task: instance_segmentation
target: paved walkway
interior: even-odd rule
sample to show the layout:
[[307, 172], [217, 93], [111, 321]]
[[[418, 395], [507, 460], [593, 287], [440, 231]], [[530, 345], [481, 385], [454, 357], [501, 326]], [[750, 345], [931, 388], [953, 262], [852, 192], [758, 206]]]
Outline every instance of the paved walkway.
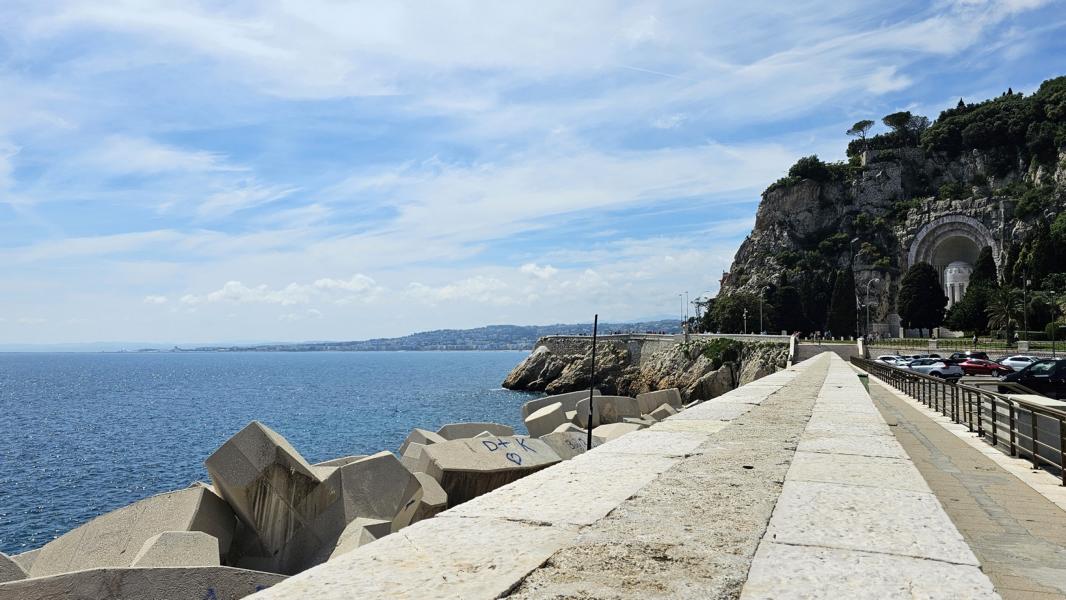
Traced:
[[1066, 598], [1066, 512], [915, 407], [898, 397], [895, 391], [871, 379], [870, 392], [885, 419], [897, 425], [891, 429], [979, 560], [1000, 595], [1006, 600]]

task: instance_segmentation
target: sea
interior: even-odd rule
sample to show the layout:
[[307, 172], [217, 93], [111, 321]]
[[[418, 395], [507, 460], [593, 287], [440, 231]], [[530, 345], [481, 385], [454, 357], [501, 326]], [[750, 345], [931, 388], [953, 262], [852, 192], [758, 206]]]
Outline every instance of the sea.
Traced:
[[255, 419], [284, 436], [311, 463], [349, 455], [396, 451], [412, 427], [435, 429], [450, 422], [491, 421], [510, 425], [522, 433], [520, 404], [537, 395], [501, 389], [501, 381], [528, 353], [509, 351], [466, 352], [0, 353], [0, 552], [14, 554], [34, 549], [90, 519], [153, 494], [183, 488], [196, 481], [209, 481], [203, 461], [233, 434]]

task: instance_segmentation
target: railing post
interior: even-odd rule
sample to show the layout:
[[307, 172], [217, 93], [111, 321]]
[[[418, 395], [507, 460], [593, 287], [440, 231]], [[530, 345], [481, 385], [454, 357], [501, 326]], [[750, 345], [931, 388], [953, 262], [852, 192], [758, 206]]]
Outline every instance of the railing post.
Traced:
[[1016, 435], [1015, 428], [1016, 424], [1014, 403], [1009, 401], [1008, 402], [1009, 412], [1010, 456], [1017, 456], [1016, 445]]
[[997, 398], [990, 395], [991, 407], [992, 437], [994, 446], [998, 446], [998, 408], [996, 405]]
[[1064, 458], [1064, 450], [1066, 450], [1066, 428], [1064, 428], [1063, 417], [1058, 417], [1059, 433], [1059, 461], [1058, 465], [1060, 469], [1060, 477], [1063, 486], [1066, 486], [1066, 458]]
[[1031, 432], [1032, 460], [1034, 468], [1039, 470], [1040, 466], [1038, 454], [1037, 431], [1037, 413], [1030, 407], [1029, 412], [1030, 416]]

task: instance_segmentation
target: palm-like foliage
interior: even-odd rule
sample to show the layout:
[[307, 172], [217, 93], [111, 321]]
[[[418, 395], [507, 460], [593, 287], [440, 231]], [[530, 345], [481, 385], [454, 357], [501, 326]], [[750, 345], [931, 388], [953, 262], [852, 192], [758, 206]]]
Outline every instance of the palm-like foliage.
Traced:
[[989, 297], [986, 312], [990, 329], [1012, 329], [1017, 325], [1018, 317], [1022, 310], [1022, 299], [1019, 290], [1004, 285], [992, 291]]

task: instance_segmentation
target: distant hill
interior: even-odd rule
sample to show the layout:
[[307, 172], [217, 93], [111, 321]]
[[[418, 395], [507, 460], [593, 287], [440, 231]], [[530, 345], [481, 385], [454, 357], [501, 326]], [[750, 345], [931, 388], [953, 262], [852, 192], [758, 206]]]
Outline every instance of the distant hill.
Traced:
[[[209, 346], [175, 349], [181, 351], [248, 352], [347, 351], [458, 351], [481, 350], [531, 350], [537, 339], [547, 335], [589, 335], [593, 332], [591, 323], [579, 324], [560, 324], [537, 326], [495, 325], [465, 330], [449, 329], [421, 332], [397, 338], [381, 338], [358, 341], [318, 341], [253, 345]], [[621, 324], [600, 323], [599, 330], [600, 334], [639, 332], [657, 332], [680, 333], [681, 322], [675, 319]]]

